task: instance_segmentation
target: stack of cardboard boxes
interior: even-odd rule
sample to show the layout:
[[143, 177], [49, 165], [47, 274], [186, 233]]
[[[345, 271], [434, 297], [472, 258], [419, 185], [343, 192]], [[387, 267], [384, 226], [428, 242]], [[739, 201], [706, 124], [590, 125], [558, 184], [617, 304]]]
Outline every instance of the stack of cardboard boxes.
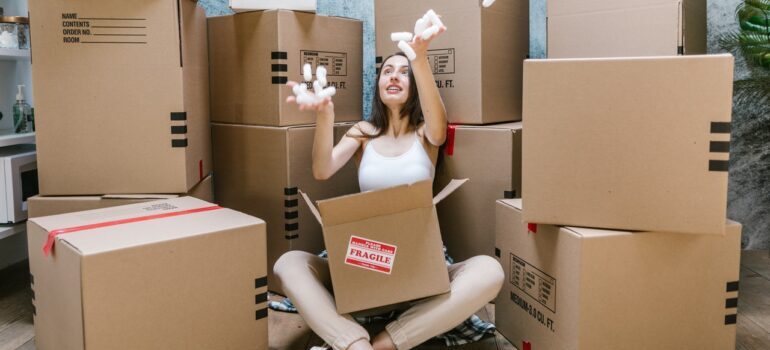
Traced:
[[40, 196], [29, 200], [28, 238], [37, 349], [108, 348], [112, 349], [171, 348], [267, 348], [265, 228], [264, 221], [205, 202], [212, 200], [212, 176], [207, 39], [205, 14], [195, 1], [59, 1], [29, 1], [35, 36], [32, 52], [34, 91], [37, 103], [37, 141]]
[[432, 42], [428, 52], [428, 58], [448, 115], [450, 126], [444, 148], [436, 170], [435, 191], [445, 187], [452, 179], [468, 178], [469, 182], [437, 206], [444, 242], [450, 255], [458, 261], [482, 254], [494, 256], [494, 201], [499, 197], [512, 198], [521, 196], [521, 176], [522, 64], [528, 53], [529, 33], [529, 12], [528, 1], [499, 1], [489, 8], [482, 7], [478, 1], [377, 1], [375, 6], [377, 63], [379, 67], [387, 57], [400, 50], [390, 39], [390, 33], [412, 31], [416, 20], [430, 8], [440, 15], [448, 30]]
[[[733, 348], [735, 344], [741, 224], [725, 219], [729, 153], [733, 59], [729, 55], [701, 56], [674, 56], [705, 51], [705, 2], [685, 1], [579, 2], [563, 0], [548, 2], [548, 56], [561, 59], [525, 61], [523, 107], [527, 132], [523, 142], [522, 170], [523, 198], [496, 201], [496, 253], [507, 277], [496, 303], [497, 329], [520, 349], [562, 349]], [[646, 57], [582, 58], [580, 57], [651, 56]]]
[[[293, 93], [285, 84], [288, 80], [301, 81], [303, 64], [310, 64], [314, 73], [319, 65], [326, 67], [328, 84], [336, 87], [335, 104], [335, 141], [340, 139], [355, 122], [362, 119], [362, 23], [357, 20], [316, 15], [311, 13], [284, 10], [249, 11], [209, 19], [212, 134], [217, 198], [222, 205], [265, 219], [267, 223], [268, 266], [272, 266], [281, 255], [290, 250], [302, 250], [317, 254], [324, 249], [322, 231], [304, 202], [299, 199], [299, 189], [320, 200], [359, 191], [354, 164], [349, 164], [328, 180], [319, 181], [312, 176], [312, 153], [315, 131], [315, 112], [300, 111], [297, 105], [284, 102]], [[271, 290], [280, 292], [281, 288], [270, 270], [267, 284]]]

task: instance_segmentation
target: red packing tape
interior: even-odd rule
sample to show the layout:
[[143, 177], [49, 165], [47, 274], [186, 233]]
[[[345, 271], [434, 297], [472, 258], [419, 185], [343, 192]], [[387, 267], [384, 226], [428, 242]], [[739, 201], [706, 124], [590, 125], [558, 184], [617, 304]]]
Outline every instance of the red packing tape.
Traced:
[[533, 233], [537, 233], [537, 224], [535, 223], [528, 223], [527, 225], [527, 229], [528, 231]]
[[454, 151], [454, 147], [456, 130], [456, 125], [454, 124], [448, 124], [447, 129], [446, 141], [445, 148], [445, 154], [448, 156], [452, 156]]
[[531, 350], [531, 343], [526, 341], [522, 341], [522, 346], [521, 350]]
[[56, 236], [76, 232], [112, 226], [158, 219], [178, 216], [221, 209], [223, 208], [216, 205], [214, 206], [204, 207], [182, 211], [158, 214], [144, 216], [117, 220], [98, 223], [60, 229], [49, 231], [48, 237], [43, 249], [45, 256], [49, 256], [53, 248]]

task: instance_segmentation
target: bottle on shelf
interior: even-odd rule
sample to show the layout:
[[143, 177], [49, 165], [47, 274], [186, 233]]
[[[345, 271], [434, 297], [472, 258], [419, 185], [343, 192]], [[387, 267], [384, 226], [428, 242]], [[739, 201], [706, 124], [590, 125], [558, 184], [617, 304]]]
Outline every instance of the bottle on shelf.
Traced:
[[16, 102], [13, 106], [13, 112], [14, 132], [18, 134], [27, 133], [32, 132], [32, 125], [27, 121], [31, 119], [31, 109], [30, 105], [25, 102], [24, 95], [22, 89], [25, 85], [17, 85], [18, 91], [16, 97]]

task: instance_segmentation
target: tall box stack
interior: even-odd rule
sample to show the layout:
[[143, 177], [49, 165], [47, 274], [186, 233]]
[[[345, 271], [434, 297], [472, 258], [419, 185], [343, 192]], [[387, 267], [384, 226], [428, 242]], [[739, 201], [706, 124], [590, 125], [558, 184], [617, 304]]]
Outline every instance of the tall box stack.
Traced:
[[281, 287], [272, 272], [272, 266], [281, 255], [290, 250], [301, 250], [319, 254], [324, 248], [321, 226], [314, 220], [307, 206], [298, 196], [299, 189], [319, 200], [359, 192], [354, 164], [349, 164], [327, 181], [314, 180], [312, 169], [312, 151], [315, 134], [316, 113], [299, 110], [297, 105], [284, 102], [293, 93], [285, 84], [288, 80], [301, 81], [303, 64], [310, 63], [314, 73], [320, 64], [327, 68], [327, 81], [338, 90], [333, 99], [335, 106], [334, 140], [338, 141], [362, 115], [363, 30], [361, 21], [283, 10], [245, 12], [209, 19], [209, 53], [211, 61], [211, 103], [214, 164], [216, 173], [215, 190], [220, 204], [267, 220], [267, 234], [268, 284], [271, 291], [281, 292]]
[[506, 273], [506, 282], [496, 304], [496, 318], [499, 331], [515, 344], [527, 348], [611, 349], [682, 348], [730, 348], [735, 347], [741, 226], [725, 218], [731, 118], [733, 59], [731, 55], [529, 60], [524, 63], [524, 106], [526, 133], [523, 138], [523, 200], [499, 200], [496, 215], [496, 253]]
[[393, 1], [375, 0], [377, 65], [379, 69], [385, 58], [400, 50], [390, 39], [391, 32], [413, 31], [417, 19], [432, 8], [447, 27], [447, 31], [433, 41], [428, 51], [428, 59], [445, 106], [450, 125], [444, 150], [436, 170], [435, 189], [443, 188], [453, 178], [467, 178], [471, 179], [458, 193], [439, 203], [438, 212], [443, 238], [449, 253], [456, 260], [463, 260], [479, 254], [493, 255], [494, 230], [493, 225], [494, 201], [502, 196], [521, 196], [521, 123], [510, 123], [522, 120], [521, 106], [522, 86], [522, 64], [528, 53], [529, 41], [529, 3], [525, 1], [498, 1], [486, 9], [477, 0], [447, 1]]
[[690, 55], [705, 54], [707, 50], [707, 0], [626, 0], [622, 1], [610, 0], [548, 0], [547, 5], [547, 54], [549, 58], [661, 56], [684, 54]]

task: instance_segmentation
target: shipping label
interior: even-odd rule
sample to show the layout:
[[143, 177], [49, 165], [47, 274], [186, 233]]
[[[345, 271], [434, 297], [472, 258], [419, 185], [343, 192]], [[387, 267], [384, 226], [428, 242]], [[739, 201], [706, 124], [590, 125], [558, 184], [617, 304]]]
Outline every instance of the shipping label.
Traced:
[[434, 74], [455, 74], [455, 48], [449, 48], [447, 49], [438, 49], [428, 50], [427, 57], [428, 55], [428, 60]]
[[555, 313], [556, 283], [556, 279], [550, 276], [519, 257], [511, 253], [510, 256], [510, 275], [509, 282], [529, 296], [551, 311]]
[[345, 259], [346, 264], [390, 275], [392, 271], [397, 249], [397, 246], [356, 236], [351, 236], [349, 242]]
[[317, 67], [320, 65], [324, 66], [327, 70], [327, 76], [347, 76], [347, 53], [304, 50], [300, 50], [300, 64], [299, 71], [302, 72], [303, 65], [307, 63], [310, 64], [313, 72], [315, 72]]
[[83, 16], [77, 13], [62, 13], [61, 17], [62, 39], [64, 44], [119, 44], [138, 45], [147, 44], [147, 18], [119, 17], [99, 17]]

